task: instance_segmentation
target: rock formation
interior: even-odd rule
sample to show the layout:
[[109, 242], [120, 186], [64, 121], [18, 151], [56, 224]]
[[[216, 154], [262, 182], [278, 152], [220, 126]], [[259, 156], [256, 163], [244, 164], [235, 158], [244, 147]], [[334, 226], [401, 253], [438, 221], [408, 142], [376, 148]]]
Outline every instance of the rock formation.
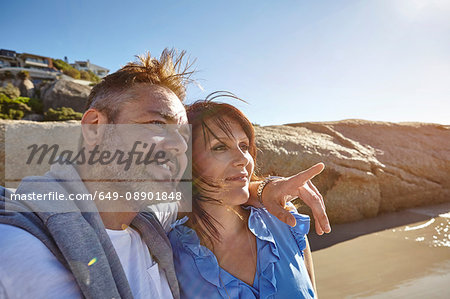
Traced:
[[18, 87], [20, 91], [20, 95], [23, 97], [34, 97], [34, 85], [32, 81], [30, 79], [26, 78], [22, 80], [19, 82]]
[[[355, 221], [363, 218], [372, 217], [384, 212], [422, 205], [427, 205], [450, 201], [450, 126], [434, 124], [414, 123], [393, 123], [356, 120], [345, 121], [295, 124], [280, 126], [255, 127], [258, 149], [258, 173], [263, 176], [268, 174], [290, 176], [321, 161], [327, 165], [325, 171], [313, 180], [316, 185], [324, 196], [328, 214], [332, 223], [339, 223]], [[14, 124], [26, 124], [33, 126], [40, 126], [51, 132], [62, 126], [78, 126], [79, 122], [51, 122], [41, 123], [22, 121], [0, 121], [0, 143], [4, 144], [4, 136], [3, 132], [5, 124], [13, 124], [9, 129], [15, 130]], [[33, 137], [22, 136], [17, 125], [17, 136], [13, 138], [18, 152], [26, 148], [25, 143]], [[0, 184], [4, 185], [4, 145], [0, 150]], [[309, 213], [307, 207], [296, 201], [301, 212]]]
[[[47, 163], [35, 163], [26, 166], [26, 162], [30, 155], [31, 149], [27, 148], [33, 144], [41, 145], [46, 144], [50, 147], [57, 142], [58, 147], [66, 149], [77, 149], [79, 139], [81, 134], [79, 121], [73, 121], [41, 122], [21, 120], [0, 120], [0, 185], [5, 186], [5, 177], [7, 182], [7, 187], [16, 188], [21, 179], [25, 176], [38, 175], [43, 175], [49, 168]], [[4, 175], [7, 170], [7, 176]]]
[[52, 85], [44, 86], [41, 90], [41, 98], [43, 101], [44, 107], [44, 111], [46, 111], [50, 108], [56, 109], [54, 108], [65, 107], [71, 108], [77, 112], [83, 112], [91, 89], [91, 87], [85, 86], [71, 81], [65, 80], [58, 80], [51, 84]]
[[[324, 196], [329, 218], [334, 223], [348, 222], [375, 216], [380, 213], [410, 207], [450, 201], [450, 126], [420, 123], [393, 123], [356, 120], [313, 123], [303, 123], [280, 126], [256, 127], [257, 136], [259, 175], [271, 174], [290, 176], [322, 160], [326, 165], [326, 170], [313, 181]], [[297, 204], [302, 212], [309, 213], [306, 207], [297, 200]]]

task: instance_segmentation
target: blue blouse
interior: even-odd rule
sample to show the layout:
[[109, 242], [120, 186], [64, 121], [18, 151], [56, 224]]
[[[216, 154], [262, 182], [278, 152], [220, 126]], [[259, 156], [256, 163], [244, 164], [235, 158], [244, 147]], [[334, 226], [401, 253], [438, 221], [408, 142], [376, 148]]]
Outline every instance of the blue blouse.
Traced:
[[169, 238], [173, 248], [175, 269], [180, 286], [181, 298], [314, 298], [314, 292], [304, 261], [303, 251], [306, 247], [305, 235], [308, 233], [310, 220], [308, 216], [292, 212], [297, 222], [295, 227], [288, 226], [269, 213], [264, 209], [257, 209], [250, 206], [250, 216], [248, 222], [249, 229], [256, 236], [257, 246], [257, 267], [253, 285], [249, 285], [235, 277], [220, 267], [216, 258], [212, 251], [202, 245], [195, 231], [183, 224], [188, 220], [188, 216], [173, 223]]

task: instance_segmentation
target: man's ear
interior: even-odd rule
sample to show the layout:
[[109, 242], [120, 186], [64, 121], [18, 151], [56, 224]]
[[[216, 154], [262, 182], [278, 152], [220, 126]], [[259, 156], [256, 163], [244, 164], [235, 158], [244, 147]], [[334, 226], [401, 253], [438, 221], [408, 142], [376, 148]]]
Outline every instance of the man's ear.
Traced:
[[108, 120], [107, 116], [103, 113], [97, 110], [98, 109], [91, 108], [84, 113], [81, 122], [82, 128], [82, 132], [85, 144], [92, 146], [96, 144], [99, 144], [101, 140], [107, 124], [108, 124]]

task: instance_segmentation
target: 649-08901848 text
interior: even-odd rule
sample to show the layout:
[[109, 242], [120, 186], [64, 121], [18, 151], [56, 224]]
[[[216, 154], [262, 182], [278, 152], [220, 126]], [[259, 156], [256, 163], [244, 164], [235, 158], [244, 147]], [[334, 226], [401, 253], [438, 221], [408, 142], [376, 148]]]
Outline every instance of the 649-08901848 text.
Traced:
[[86, 201], [97, 200], [105, 201], [107, 200], [112, 201], [119, 200], [136, 201], [140, 200], [159, 201], [180, 201], [184, 198], [182, 192], [125, 192], [125, 194], [121, 194], [118, 192], [100, 192], [96, 191], [92, 194], [65, 194], [57, 192], [38, 193], [34, 192], [26, 194], [10, 194], [10, 200], [19, 201], [63, 201], [67, 200], [72, 201]]
[[182, 192], [126, 192], [124, 195], [117, 192], [98, 192], [98, 200], [112, 200], [125, 199], [129, 201], [134, 200], [148, 200], [153, 201], [151, 200], [160, 201], [180, 201], [182, 198]]

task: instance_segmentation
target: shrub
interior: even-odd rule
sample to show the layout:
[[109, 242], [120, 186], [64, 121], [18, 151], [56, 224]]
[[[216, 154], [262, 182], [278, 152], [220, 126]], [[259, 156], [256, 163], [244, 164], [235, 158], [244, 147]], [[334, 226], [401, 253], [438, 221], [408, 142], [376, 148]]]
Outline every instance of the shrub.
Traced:
[[63, 71], [68, 69], [73, 68], [71, 65], [60, 59], [53, 59], [53, 65], [59, 70]]
[[80, 71], [81, 79], [90, 81], [94, 83], [96, 83], [100, 82], [101, 79], [94, 73], [90, 70], [84, 71], [86, 70], [82, 70]]
[[14, 99], [14, 100], [9, 98], [4, 94], [0, 94], [0, 118], [5, 119], [15, 119], [17, 120], [22, 119], [25, 114], [31, 112], [31, 108], [25, 103], [24, 104], [23, 99], [18, 99], [20, 100]]
[[9, 97], [2, 93], [0, 93], [0, 104], [2, 108], [4, 104], [5, 105], [11, 101], [11, 99]]
[[19, 97], [15, 99], [15, 100], [23, 103], [29, 106], [33, 112], [39, 114], [43, 114], [43, 104], [42, 100], [34, 98], [23, 97]]
[[69, 68], [71, 69], [67, 69], [63, 71], [63, 73], [75, 79], [80, 79], [81, 75], [80, 77], [80, 73], [77, 69], [73, 68]]
[[24, 112], [19, 110], [9, 109], [7, 114], [3, 113], [0, 113], [0, 119], [4, 119], [19, 120], [23, 118], [24, 114]]
[[20, 71], [17, 75], [17, 77], [23, 80], [27, 79], [28, 78], [29, 80], [30, 76], [28, 71], [21, 70], [23, 71]]
[[101, 78], [99, 77], [94, 73], [90, 70], [84, 71], [86, 70], [83, 70], [79, 71], [69, 64], [62, 60], [58, 59], [53, 59], [53, 64], [57, 69], [61, 71], [65, 74], [73, 78], [77, 79], [81, 79], [97, 83], [101, 81]]
[[76, 112], [71, 108], [66, 107], [63, 107], [54, 109], [50, 108], [48, 111], [44, 113], [44, 120], [49, 121], [56, 121], [77, 120], [81, 120], [83, 114], [78, 112]]
[[11, 109], [10, 110], [9, 108], [8, 113], [0, 113], [0, 119], [4, 119], [19, 120], [23, 118], [24, 116], [24, 112], [19, 110]]
[[14, 99], [15, 101], [20, 102], [26, 104], [29, 102], [30, 98], [26, 97], [18, 97]]
[[91, 77], [89, 73], [87, 71], [81, 70], [80, 73], [80, 78], [84, 80], [91, 81]]
[[65, 74], [75, 79], [80, 79], [80, 72], [69, 64], [62, 60], [58, 59], [53, 59], [53, 64], [57, 69], [61, 71]]
[[44, 109], [43, 101], [40, 99], [34, 98], [30, 98], [30, 100], [28, 103], [28, 105], [33, 111], [34, 112], [38, 114], [43, 114], [43, 107]]
[[16, 98], [20, 96], [20, 92], [19, 88], [16, 87], [10, 83], [8, 83], [7, 86], [3, 87], [0, 88], [0, 93], [5, 95], [9, 98], [12, 99]]
[[94, 73], [90, 70], [86, 71], [89, 73], [90, 77], [90, 81], [93, 82], [97, 83], [101, 81], [100, 77], [99, 77]]

